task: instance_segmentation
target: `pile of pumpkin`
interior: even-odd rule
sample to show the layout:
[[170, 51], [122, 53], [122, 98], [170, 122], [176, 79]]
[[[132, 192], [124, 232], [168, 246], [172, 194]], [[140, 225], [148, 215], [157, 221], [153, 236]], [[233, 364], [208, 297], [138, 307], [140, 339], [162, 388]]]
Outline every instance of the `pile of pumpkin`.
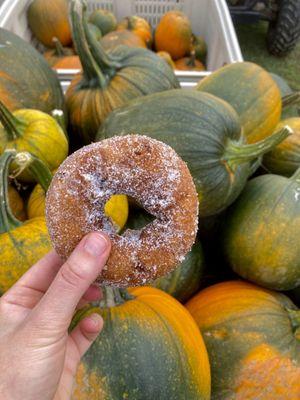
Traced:
[[[73, 326], [85, 315], [96, 310], [105, 320], [104, 330], [80, 364], [73, 399], [78, 400], [108, 399], [229, 400], [237, 399], [297, 400], [300, 394], [300, 294], [300, 125], [297, 106], [300, 97], [280, 78], [251, 63], [236, 63], [222, 68], [203, 80], [192, 90], [181, 89], [172, 69], [156, 54], [146, 49], [121, 46], [109, 53], [90, 32], [81, 0], [71, 0], [72, 37], [83, 67], [64, 97], [57, 77], [45, 60], [35, 49], [10, 32], [0, 29], [0, 120], [2, 125], [0, 131], [0, 292], [4, 292], [33, 264], [51, 249], [44, 216], [45, 194], [53, 173], [69, 152], [85, 144], [113, 136], [132, 133], [145, 134], [169, 144], [187, 163], [198, 191], [200, 215], [198, 239], [182, 264], [172, 273], [149, 286], [125, 290], [106, 288], [104, 302], [80, 310], [74, 317]], [[154, 220], [145, 210], [134, 208], [125, 194], [112, 197], [105, 207], [105, 212], [112, 218], [118, 231], [140, 228]]]
[[[143, 18], [139, 16], [131, 16], [124, 18], [118, 23], [114, 13], [100, 8], [93, 11], [88, 18], [88, 29], [95, 39], [100, 42], [105, 49], [110, 51], [120, 45], [152, 49], [160, 56], [174, 69], [180, 70], [201, 71], [205, 70], [207, 47], [204, 38], [193, 34], [190, 20], [185, 14], [179, 11], [170, 11], [163, 16], [154, 33], [149, 23]], [[46, 47], [44, 54], [50, 65], [56, 69], [81, 69], [80, 60], [72, 43], [72, 34], [68, 16], [68, 0], [55, 0], [55, 2], [46, 2], [42, 0], [34, 0], [29, 7], [27, 15], [30, 29], [39, 42]]]

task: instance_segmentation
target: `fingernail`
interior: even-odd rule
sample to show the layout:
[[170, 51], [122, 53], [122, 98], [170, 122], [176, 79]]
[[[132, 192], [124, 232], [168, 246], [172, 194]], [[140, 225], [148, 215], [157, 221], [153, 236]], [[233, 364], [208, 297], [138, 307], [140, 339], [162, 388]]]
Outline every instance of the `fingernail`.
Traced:
[[108, 245], [109, 245], [107, 237], [101, 234], [102, 233], [95, 233], [97, 232], [89, 234], [86, 238], [84, 245], [84, 249], [90, 254], [95, 257], [101, 256], [107, 249]]

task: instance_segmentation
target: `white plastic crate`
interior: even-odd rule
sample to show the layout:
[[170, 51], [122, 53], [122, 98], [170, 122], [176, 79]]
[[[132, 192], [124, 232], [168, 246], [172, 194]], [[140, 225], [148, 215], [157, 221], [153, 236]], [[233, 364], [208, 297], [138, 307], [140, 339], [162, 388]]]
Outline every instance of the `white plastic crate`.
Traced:
[[[160, 19], [167, 11], [175, 9], [181, 10], [190, 18], [194, 34], [203, 36], [208, 46], [207, 71], [203, 72], [175, 71], [183, 87], [192, 87], [202, 78], [225, 64], [243, 60], [237, 38], [225, 0], [88, 0], [88, 9], [90, 12], [98, 8], [104, 8], [113, 12], [119, 20], [128, 15], [139, 15], [147, 19], [153, 28], [156, 27]], [[39, 47], [37, 42], [33, 37], [27, 23], [27, 10], [31, 0], [6, 0], [0, 9], [0, 26], [17, 34], [24, 39], [32, 43], [35, 47]], [[63, 85], [65, 87], [77, 71], [75, 70], [57, 70]]]

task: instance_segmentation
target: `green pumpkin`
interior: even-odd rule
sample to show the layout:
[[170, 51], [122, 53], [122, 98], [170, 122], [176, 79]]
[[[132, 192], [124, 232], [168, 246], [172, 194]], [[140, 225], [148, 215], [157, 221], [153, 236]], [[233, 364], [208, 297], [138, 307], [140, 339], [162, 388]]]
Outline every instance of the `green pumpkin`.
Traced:
[[206, 63], [207, 51], [207, 45], [203, 37], [201, 36], [199, 36], [193, 35], [193, 41], [192, 48], [195, 52], [196, 59], [200, 61], [205, 64]]
[[255, 64], [247, 62], [240, 62], [227, 65], [214, 72], [209, 76], [199, 82], [196, 88], [197, 90], [207, 92], [219, 97], [231, 104], [239, 116], [248, 143], [254, 143], [272, 134], [280, 119], [282, 106], [280, 92], [276, 83], [267, 71]]
[[46, 224], [45, 218], [41, 217], [20, 222], [13, 214], [9, 201], [8, 187], [9, 181], [9, 171], [14, 161], [15, 167], [23, 167], [30, 172], [43, 187], [46, 192], [50, 183], [52, 176], [48, 168], [39, 160], [27, 153], [18, 153], [14, 150], [6, 150], [0, 157], [0, 247], [1, 251], [0, 266], [0, 294], [7, 290], [34, 264], [51, 250], [51, 243]]
[[123, 399], [138, 400], [151, 400], [155, 399], [164, 400], [210, 400], [210, 369], [207, 355], [200, 332], [190, 315], [184, 307], [172, 297], [157, 289], [149, 287], [141, 287], [130, 290], [130, 294], [122, 292], [123, 297], [115, 290], [115, 297], [108, 298], [100, 312], [104, 320], [104, 326], [103, 330], [83, 359], [78, 369], [73, 400], [119, 400]]
[[113, 13], [107, 10], [103, 9], [97, 9], [90, 15], [89, 20], [89, 21], [93, 24], [101, 31], [102, 35], [105, 35], [112, 31], [116, 30], [117, 26], [117, 22], [116, 18]]
[[291, 178], [274, 175], [263, 175], [249, 181], [237, 202], [230, 207], [224, 217], [224, 228], [222, 233], [223, 247], [225, 256], [233, 270], [244, 278], [267, 288], [279, 290], [290, 290], [300, 285], [300, 248], [299, 244], [300, 230], [300, 168]]
[[36, 109], [50, 114], [55, 110], [64, 110], [64, 97], [57, 75], [52, 70], [43, 56], [36, 51], [30, 44], [26, 42], [16, 35], [6, 30], [0, 28], [0, 99], [10, 110], [14, 110], [22, 108], [27, 108]]
[[200, 288], [201, 283], [203, 279], [204, 265], [204, 257], [202, 247], [198, 240], [193, 246], [190, 252], [186, 255], [185, 259], [182, 263], [176, 270], [152, 283], [152, 286], [162, 290], [176, 298], [180, 302], [184, 303], [196, 293]]
[[300, 310], [284, 295], [269, 291], [241, 281], [232, 281], [218, 284], [203, 290], [187, 303], [187, 308], [194, 318], [202, 333], [211, 360], [212, 380], [212, 400], [299, 400], [300, 388]]
[[237, 198], [255, 167], [258, 158], [284, 139], [288, 135], [284, 131], [255, 144], [247, 145], [242, 134], [238, 116], [229, 104], [209, 94], [197, 91], [177, 89], [151, 95], [131, 101], [128, 105], [112, 112], [101, 127], [97, 135], [98, 140], [118, 135], [137, 134], [144, 134], [164, 142], [172, 147], [187, 164], [193, 177], [199, 197], [199, 213], [201, 217], [215, 214], [223, 210]]
[[170, 89], [175, 87], [179, 87], [179, 83], [172, 69], [159, 57], [154, 53], [146, 49], [132, 48], [125, 46], [120, 46], [108, 53], [104, 49], [100, 42], [96, 40], [88, 28], [84, 7], [80, 0], [71, 0], [71, 17], [74, 43], [81, 62], [83, 71], [73, 79], [66, 93], [66, 100], [69, 113], [71, 129], [75, 137], [81, 137], [85, 144], [92, 142], [99, 127], [107, 116], [112, 110], [125, 104], [132, 99], [151, 93]]

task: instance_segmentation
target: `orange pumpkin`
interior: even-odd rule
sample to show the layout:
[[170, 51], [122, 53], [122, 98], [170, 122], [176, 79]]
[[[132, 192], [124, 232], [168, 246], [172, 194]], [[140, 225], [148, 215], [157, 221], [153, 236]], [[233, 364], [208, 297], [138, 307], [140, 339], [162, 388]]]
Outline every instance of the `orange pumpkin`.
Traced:
[[152, 34], [152, 30], [150, 25], [144, 18], [137, 16], [131, 16], [125, 18], [121, 20], [116, 29], [121, 31], [126, 29], [130, 31], [140, 37], [145, 43], [149, 49], [152, 45], [153, 39]]
[[202, 333], [210, 357], [212, 373], [212, 399], [217, 400], [300, 400], [300, 311], [286, 296], [240, 281], [232, 281], [218, 284], [210, 287], [202, 291], [187, 303], [187, 308], [194, 318]]
[[29, 7], [27, 16], [28, 18], [28, 23], [30, 28], [38, 40], [47, 47], [54, 47], [53, 37], [57, 37], [64, 46], [71, 44], [72, 40], [71, 30], [69, 21], [68, 10], [68, 0], [53, 0], [49, 1], [41, 0], [33, 0]]
[[77, 56], [72, 48], [63, 47], [61, 43], [57, 38], [53, 38], [53, 42], [56, 48], [52, 50], [47, 50], [44, 54], [44, 56], [52, 67], [56, 69], [81, 69], [81, 63], [79, 57]]
[[138, 36], [128, 30], [124, 30], [120, 31], [117, 31], [111, 32], [103, 37], [100, 41], [101, 44], [105, 50], [112, 50], [118, 46], [121, 45], [125, 45], [131, 47], [147, 48], [146, 47], [146, 45], [144, 41]]
[[75, 56], [69, 56], [61, 58], [54, 64], [53, 68], [58, 69], [80, 69], [82, 68], [79, 56], [73, 55]]
[[155, 34], [155, 45], [156, 51], [167, 51], [175, 61], [187, 55], [190, 52], [192, 44], [192, 30], [190, 22], [186, 15], [179, 11], [170, 11], [163, 16], [160, 22], [157, 27]]
[[192, 56], [182, 58], [176, 61], [175, 62], [175, 66], [177, 70], [181, 70], [200, 71], [205, 71], [205, 67], [202, 62], [196, 59], [195, 53], [194, 53], [190, 55]]

